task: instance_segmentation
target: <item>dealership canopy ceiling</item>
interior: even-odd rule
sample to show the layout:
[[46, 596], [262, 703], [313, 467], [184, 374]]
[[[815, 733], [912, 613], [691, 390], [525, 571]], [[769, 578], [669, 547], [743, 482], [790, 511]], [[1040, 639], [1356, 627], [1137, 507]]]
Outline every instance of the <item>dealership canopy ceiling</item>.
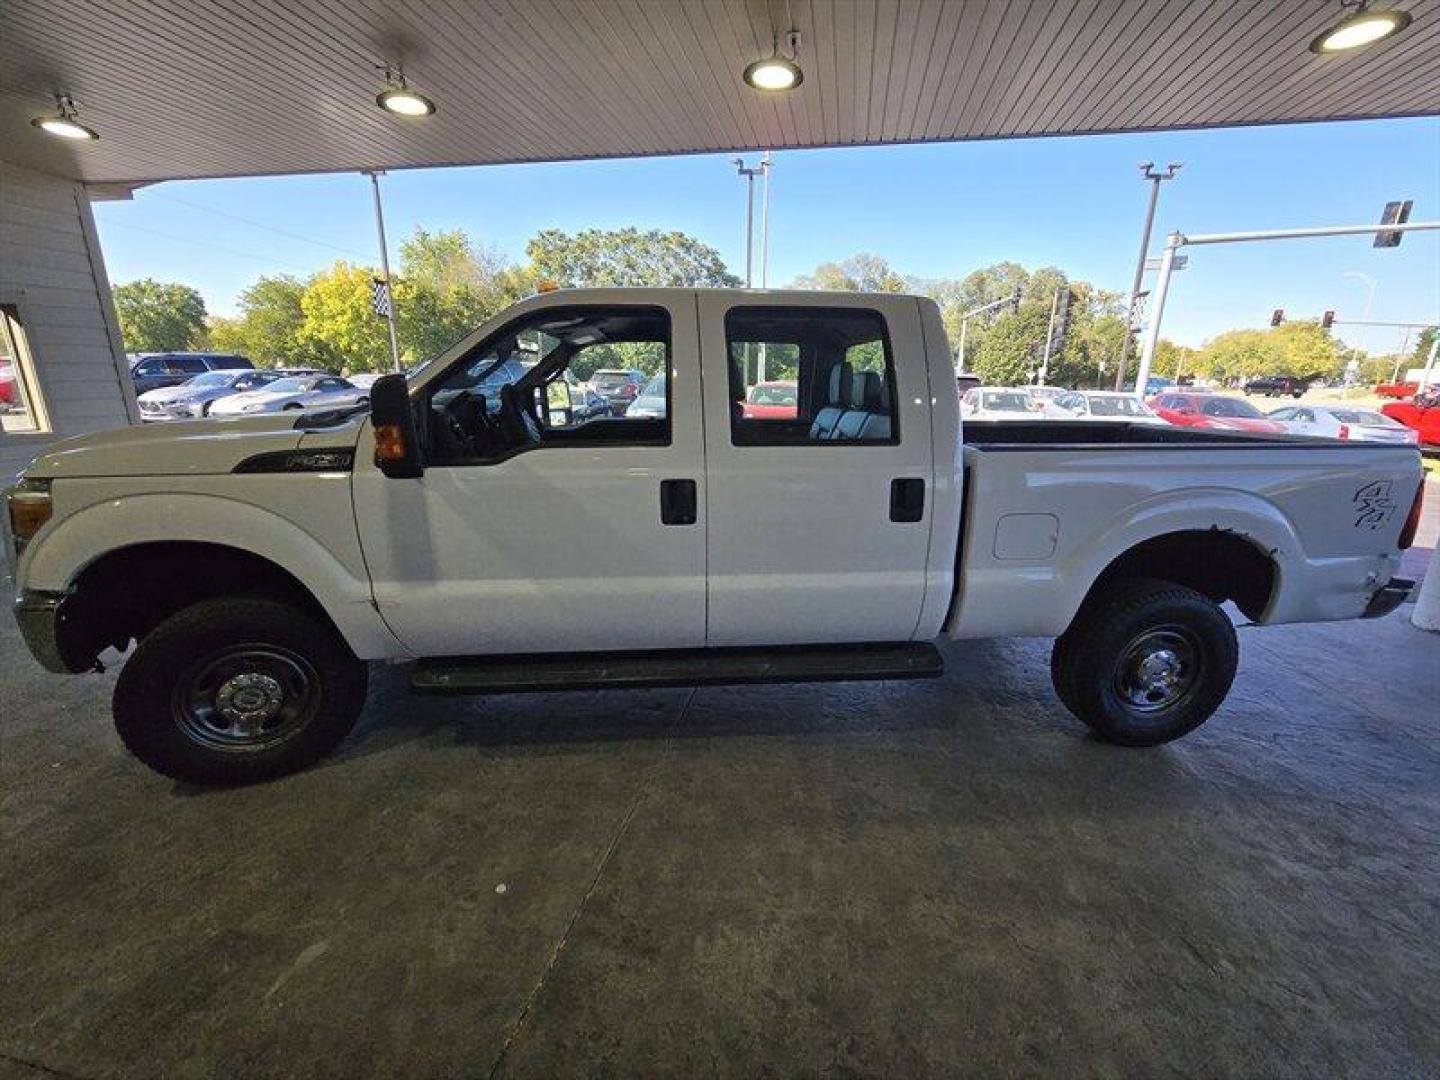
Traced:
[[[1388, 40], [1338, 55], [1317, 55], [1307, 46], [1345, 13], [1331, 0], [683, 0], [313, 0], [6, 0], [0, 85], [0, 158], [96, 184], [124, 185], [159, 179], [646, 155], [706, 151], [1071, 134], [1440, 113], [1440, 0], [1393, 0], [1414, 22]], [[788, 93], [762, 93], [741, 81], [746, 64], [787, 48], [794, 28], [803, 82]], [[386, 65], [401, 65], [409, 85], [435, 101], [436, 115], [408, 120], [377, 108]], [[32, 128], [30, 118], [55, 110], [57, 94], [68, 94], [99, 141], [67, 142]]]

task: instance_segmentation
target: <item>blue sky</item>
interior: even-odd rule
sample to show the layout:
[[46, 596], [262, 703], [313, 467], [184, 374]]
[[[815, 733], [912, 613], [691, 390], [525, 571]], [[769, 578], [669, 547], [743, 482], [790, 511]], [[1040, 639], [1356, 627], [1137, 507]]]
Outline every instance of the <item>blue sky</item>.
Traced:
[[[884, 256], [899, 272], [925, 277], [957, 276], [1004, 258], [1032, 267], [1049, 263], [1109, 289], [1129, 288], [1147, 191], [1135, 166], [1141, 160], [1185, 162], [1180, 177], [1164, 186], [1152, 251], [1172, 228], [1193, 233], [1370, 222], [1389, 199], [1414, 199], [1413, 221], [1440, 219], [1440, 118], [1164, 133], [797, 151], [777, 153], [772, 191], [770, 283], [778, 286], [822, 263], [865, 250]], [[374, 263], [377, 253], [368, 179], [356, 173], [317, 176], [174, 182], [139, 190], [133, 201], [96, 204], [96, 215], [112, 282], [149, 277], [193, 284], [214, 313], [230, 314], [238, 292], [263, 273], [309, 274], [338, 258]], [[738, 274], [743, 268], [744, 188], [726, 154], [672, 158], [398, 171], [383, 179], [391, 252], [417, 224], [431, 230], [457, 227], [518, 261], [529, 237], [542, 228], [637, 227], [685, 230], [717, 247]], [[1371, 320], [1440, 322], [1440, 235], [1411, 233], [1398, 249], [1374, 250], [1367, 236], [1192, 249], [1190, 266], [1178, 276], [1165, 323], [1165, 335], [1194, 346], [1225, 328], [1266, 325], [1274, 306], [1303, 318], [1333, 307], [1341, 319], [1362, 317], [1370, 290], [1352, 271], [1375, 281]], [[1342, 331], [1347, 342], [1378, 352], [1399, 347], [1399, 331]]]

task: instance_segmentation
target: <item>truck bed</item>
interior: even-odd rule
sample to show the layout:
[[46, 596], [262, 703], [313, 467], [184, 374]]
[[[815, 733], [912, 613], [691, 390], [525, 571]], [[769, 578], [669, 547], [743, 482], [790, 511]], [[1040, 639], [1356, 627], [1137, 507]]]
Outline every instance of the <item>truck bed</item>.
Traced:
[[964, 445], [981, 450], [1032, 449], [1125, 446], [1239, 447], [1317, 445], [1328, 448], [1377, 446], [1385, 444], [1353, 443], [1291, 435], [1274, 435], [1108, 421], [1060, 420], [1015, 421], [995, 420], [966, 420], [962, 428]]

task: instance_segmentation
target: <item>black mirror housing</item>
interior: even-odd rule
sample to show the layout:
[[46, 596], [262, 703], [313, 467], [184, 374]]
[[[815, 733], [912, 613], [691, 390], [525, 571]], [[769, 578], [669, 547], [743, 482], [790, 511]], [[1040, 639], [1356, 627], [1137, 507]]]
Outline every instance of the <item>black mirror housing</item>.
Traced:
[[377, 468], [388, 478], [417, 478], [423, 475], [424, 465], [422, 449], [406, 377], [397, 373], [380, 377], [372, 386], [370, 392], [370, 409], [375, 441], [374, 459]]

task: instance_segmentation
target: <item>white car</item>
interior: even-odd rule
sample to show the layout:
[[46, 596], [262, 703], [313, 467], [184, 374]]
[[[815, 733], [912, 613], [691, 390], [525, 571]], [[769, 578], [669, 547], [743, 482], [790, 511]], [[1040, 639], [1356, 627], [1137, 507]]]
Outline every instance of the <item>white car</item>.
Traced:
[[210, 416], [221, 417], [309, 409], [338, 408], [369, 403], [368, 392], [339, 376], [321, 375], [279, 379], [257, 390], [232, 395], [218, 401], [211, 407]]
[[1043, 415], [1049, 418], [1165, 425], [1167, 422], [1133, 394], [1113, 391], [1072, 391], [1058, 396], [1044, 408]]
[[1271, 420], [1281, 423], [1290, 434], [1324, 437], [1344, 440], [1416, 445], [1419, 433], [1376, 411], [1338, 406], [1288, 406], [1271, 411], [1268, 415]]
[[1032, 420], [1036, 418], [1027, 388], [1011, 388], [980, 387], [969, 389], [960, 401], [961, 415], [967, 419]]
[[[142, 762], [183, 781], [233, 783], [271, 778], [315, 762], [346, 737], [367, 697], [368, 662], [406, 663], [411, 688], [429, 695], [606, 686], [919, 678], [987, 659], [979, 651], [937, 651], [935, 641], [1023, 635], [1056, 638], [1050, 665], [1058, 703], [1112, 742], [1151, 747], [1189, 733], [1220, 707], [1236, 674], [1239, 643], [1226, 601], [1257, 625], [1373, 617], [1395, 611], [1414, 584], [1397, 576], [1420, 519], [1421, 460], [1415, 447], [1305, 440], [1235, 431], [1066, 423], [961, 423], [941, 308], [925, 296], [631, 287], [541, 292], [498, 314], [418, 369], [376, 381], [369, 409], [130, 427], [69, 438], [46, 447], [7, 494], [16, 619], [31, 653], [52, 672], [92, 672], [112, 646], [126, 649], [111, 699], [118, 735]], [[550, 427], [540, 414], [565, 371], [641, 347], [668, 376], [665, 414]], [[748, 417], [740, 404], [744, 357], [762, 343], [796, 358], [794, 417]], [[992, 390], [1006, 406], [1028, 415], [1023, 390]], [[526, 368], [521, 342], [539, 338], [545, 350]], [[396, 709], [391, 675], [378, 702]], [[513, 364], [514, 382], [484, 381]]]
[[382, 377], [386, 373], [367, 372], [369, 373], [356, 373], [346, 376], [347, 379], [351, 384], [359, 389], [368, 391], [375, 381]]
[[152, 422], [193, 419], [208, 416], [214, 403], [226, 397], [260, 389], [283, 377], [278, 372], [259, 370], [221, 370], [198, 375], [181, 384], [154, 389], [138, 395], [137, 400], [142, 422]]
[[1058, 397], [1069, 392], [1065, 388], [1045, 385], [1026, 386], [1027, 392], [1030, 398], [1032, 407], [1037, 412], [1041, 411]]

